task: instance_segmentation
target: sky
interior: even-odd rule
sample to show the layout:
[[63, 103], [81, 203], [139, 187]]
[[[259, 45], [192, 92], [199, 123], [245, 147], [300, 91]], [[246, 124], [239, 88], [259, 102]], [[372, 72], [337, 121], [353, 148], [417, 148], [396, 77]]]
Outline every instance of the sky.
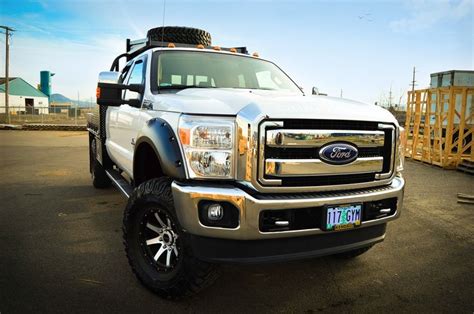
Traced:
[[[258, 52], [261, 57], [275, 62], [309, 94], [313, 86], [331, 96], [348, 98], [369, 103], [388, 102], [391, 89], [394, 103], [404, 103], [412, 78], [412, 70], [415, 65], [417, 88], [429, 87], [430, 73], [455, 69], [474, 70], [474, 0], [339, 1], [277, 1], [225, 1], [189, 1], [167, 0], [165, 8], [165, 25], [203, 28], [212, 34], [213, 44], [224, 47], [247, 46], [250, 52]], [[94, 96], [99, 72], [108, 70], [114, 58], [125, 50], [125, 40], [143, 38], [150, 27], [162, 26], [164, 0], [103, 0], [0, 0], [0, 25], [6, 25], [16, 30], [11, 37], [10, 56], [10, 76], [22, 77], [35, 87], [39, 82], [40, 70], [49, 70], [55, 73], [52, 85], [53, 93], [60, 93], [72, 99], [91, 100]], [[0, 77], [5, 73], [5, 35], [0, 33]]]

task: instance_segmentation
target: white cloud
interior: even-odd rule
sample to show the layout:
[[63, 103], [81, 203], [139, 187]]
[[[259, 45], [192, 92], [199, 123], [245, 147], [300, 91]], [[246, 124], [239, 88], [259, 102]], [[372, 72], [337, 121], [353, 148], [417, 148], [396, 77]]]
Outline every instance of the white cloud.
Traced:
[[446, 0], [411, 0], [406, 3], [411, 13], [409, 17], [390, 22], [390, 27], [395, 31], [423, 30], [442, 22], [459, 20], [472, 14], [474, 3], [472, 0], [462, 0], [458, 1]]

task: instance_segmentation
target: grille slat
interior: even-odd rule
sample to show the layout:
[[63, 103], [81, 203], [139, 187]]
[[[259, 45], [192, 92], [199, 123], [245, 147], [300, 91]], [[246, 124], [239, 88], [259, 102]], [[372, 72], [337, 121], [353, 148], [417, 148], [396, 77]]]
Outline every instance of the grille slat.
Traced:
[[282, 186], [317, 186], [338, 185], [360, 183], [374, 181], [375, 179], [375, 174], [355, 174], [351, 175], [344, 175], [322, 176], [301, 177], [283, 178], [282, 181]]
[[364, 121], [357, 121], [335, 120], [313, 120], [299, 119], [295, 120], [284, 120], [284, 128], [291, 129], [323, 129], [346, 130], [378, 130], [378, 122]]

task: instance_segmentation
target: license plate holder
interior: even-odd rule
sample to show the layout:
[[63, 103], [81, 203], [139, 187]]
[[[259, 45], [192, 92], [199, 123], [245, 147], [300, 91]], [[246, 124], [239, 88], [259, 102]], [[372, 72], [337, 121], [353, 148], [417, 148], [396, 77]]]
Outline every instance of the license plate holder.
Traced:
[[329, 205], [325, 206], [323, 220], [322, 224], [323, 230], [330, 231], [335, 231], [351, 229], [355, 228], [361, 225], [362, 218], [363, 203], [356, 203], [355, 204], [333, 205]]

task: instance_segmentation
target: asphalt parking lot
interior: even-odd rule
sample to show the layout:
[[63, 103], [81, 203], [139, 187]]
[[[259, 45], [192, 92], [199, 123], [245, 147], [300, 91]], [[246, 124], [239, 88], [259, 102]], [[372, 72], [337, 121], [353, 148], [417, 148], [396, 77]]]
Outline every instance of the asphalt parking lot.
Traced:
[[474, 206], [456, 203], [456, 193], [474, 193], [474, 177], [454, 171], [448, 171], [415, 162], [406, 162], [407, 187], [403, 212], [400, 219], [389, 224], [386, 240], [361, 257], [348, 261], [328, 257], [298, 262], [249, 266], [227, 265], [222, 267], [222, 275], [214, 285], [197, 296], [176, 302], [161, 300], [141, 286], [130, 271], [121, 242], [121, 222], [125, 199], [112, 188], [107, 190], [96, 190], [92, 187], [88, 170], [87, 133], [83, 132], [0, 131], [0, 313], [33, 312], [155, 312], [167, 313], [188, 312], [282, 312], [311, 313], [323, 311], [354, 312], [449, 312], [473, 313], [474, 309]]

